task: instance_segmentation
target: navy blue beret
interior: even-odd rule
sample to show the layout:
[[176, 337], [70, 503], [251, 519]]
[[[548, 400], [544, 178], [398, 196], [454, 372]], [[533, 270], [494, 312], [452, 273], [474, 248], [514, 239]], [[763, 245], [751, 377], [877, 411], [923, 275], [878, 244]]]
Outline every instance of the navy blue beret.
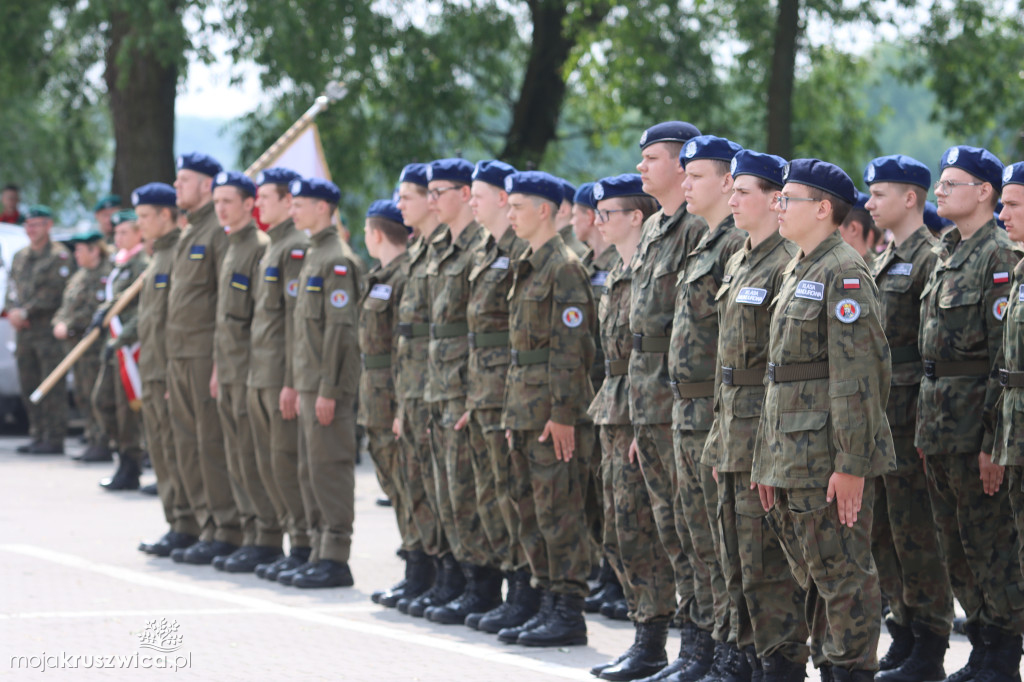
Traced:
[[734, 178], [741, 175], [752, 175], [766, 180], [780, 187], [784, 184], [783, 174], [786, 164], [786, 160], [778, 156], [744, 149], [737, 152], [730, 164], [730, 171]]
[[678, 121], [669, 121], [660, 123], [650, 127], [642, 133], [639, 144], [641, 150], [653, 144], [660, 142], [676, 142], [683, 143], [701, 134], [696, 127], [689, 123]]
[[576, 186], [563, 178], [559, 178], [562, 184], [563, 190], [563, 200], [573, 204], [576, 191]]
[[997, 157], [987, 150], [982, 148], [961, 145], [948, 148], [943, 155], [940, 165], [940, 169], [951, 167], [959, 168], [981, 180], [990, 183], [997, 192], [1001, 189], [1004, 167]]
[[428, 186], [427, 165], [422, 163], [413, 163], [405, 165], [401, 173], [399, 179], [399, 183], [407, 182], [421, 186], [425, 188]]
[[856, 193], [856, 200], [853, 205], [854, 208], [860, 209], [864, 209], [868, 200], [870, 199], [870, 195], [861, 191], [857, 190]]
[[593, 197], [593, 188], [595, 183], [591, 182], [584, 182], [577, 189], [573, 201], [574, 204], [581, 205], [591, 209], [596, 209], [596, 201]]
[[466, 159], [460, 158], [448, 158], [432, 161], [428, 166], [426, 172], [427, 181], [450, 181], [470, 185], [473, 178], [474, 165]]
[[594, 184], [593, 193], [595, 202], [619, 197], [645, 195], [642, 186], [642, 180], [639, 174], [632, 173], [606, 177]]
[[931, 189], [931, 173], [926, 165], [910, 157], [903, 155], [890, 155], [876, 158], [869, 163], [865, 169], [863, 177], [865, 184], [869, 186], [874, 183], [881, 182], [890, 182], [910, 184], [922, 187], [926, 190]]
[[479, 161], [474, 168], [472, 175], [472, 180], [484, 182], [495, 186], [504, 190], [504, 182], [506, 177], [517, 171], [514, 167], [502, 161], [494, 160], [492, 161]]
[[256, 186], [261, 186], [265, 184], [276, 184], [289, 185], [292, 181], [301, 177], [298, 173], [287, 168], [273, 167], [259, 172], [255, 179]]
[[719, 160], [729, 162], [743, 147], [727, 139], [710, 135], [700, 135], [688, 141], [680, 152], [679, 161], [684, 166], [690, 161], [701, 159]]
[[305, 197], [322, 200], [329, 203], [336, 204], [340, 201], [340, 191], [334, 183], [323, 179], [315, 178], [301, 178], [292, 181], [290, 188], [291, 194], [295, 197]]
[[236, 187], [246, 196], [254, 197], [256, 192], [256, 186], [247, 176], [240, 172], [234, 171], [221, 171], [214, 179], [213, 187], [230, 186]]
[[829, 193], [851, 204], [855, 203], [857, 199], [857, 191], [851, 178], [841, 169], [833, 164], [817, 159], [794, 159], [786, 166], [783, 177], [785, 182], [806, 185]]
[[396, 202], [392, 200], [375, 200], [369, 207], [366, 213], [366, 218], [377, 217], [383, 218], [404, 226], [408, 232], [412, 231], [411, 227], [404, 225], [402, 214], [398, 208]]
[[933, 231], [938, 232], [945, 228], [954, 224], [951, 220], [939, 216], [936, 205], [930, 201], [926, 201], [924, 209], [924, 222], [926, 227]]
[[176, 192], [172, 186], [164, 183], [155, 182], [146, 184], [137, 188], [132, 192], [131, 201], [133, 206], [146, 205], [173, 207], [177, 207]]
[[220, 163], [209, 155], [199, 152], [192, 152], [181, 155], [177, 159], [176, 166], [178, 170], [189, 170], [207, 175], [213, 177], [220, 173], [223, 169]]
[[507, 176], [505, 180], [505, 189], [509, 194], [518, 193], [533, 195], [546, 199], [558, 205], [564, 200], [564, 186], [562, 180], [548, 173], [540, 171], [521, 171]]
[[1024, 162], [1017, 162], [1006, 166], [1003, 173], [1002, 180], [1004, 186], [1008, 184], [1015, 184], [1024, 185]]

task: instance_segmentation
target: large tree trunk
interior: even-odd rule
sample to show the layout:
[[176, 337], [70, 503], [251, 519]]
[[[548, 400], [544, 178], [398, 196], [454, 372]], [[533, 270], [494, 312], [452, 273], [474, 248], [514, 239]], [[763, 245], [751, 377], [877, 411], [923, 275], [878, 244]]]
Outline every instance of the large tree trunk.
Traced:
[[[127, 206], [132, 190], [148, 182], [173, 182], [175, 172], [173, 155], [174, 133], [174, 112], [178, 70], [177, 63], [171, 59], [168, 64], [156, 55], [134, 49], [126, 58], [118, 59], [124, 40], [143, 28], [126, 13], [116, 12], [110, 17], [104, 76], [107, 87], [115, 139], [115, 155], [111, 190], [121, 196]], [[176, 0], [165, 0], [170, 8], [177, 4]]]
[[792, 153], [792, 105], [795, 75], [795, 64], [799, 31], [799, 18], [800, 0], [779, 0], [774, 46], [768, 90], [767, 151], [789, 159]]

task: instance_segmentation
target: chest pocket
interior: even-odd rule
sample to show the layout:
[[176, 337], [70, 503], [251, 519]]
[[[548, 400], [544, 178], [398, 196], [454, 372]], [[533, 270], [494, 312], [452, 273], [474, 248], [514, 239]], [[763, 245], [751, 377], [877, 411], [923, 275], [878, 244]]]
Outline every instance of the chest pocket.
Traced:
[[976, 289], [961, 289], [943, 285], [939, 292], [938, 305], [943, 321], [943, 328], [951, 345], [955, 348], [968, 351], [977, 349], [985, 344], [985, 327], [982, 316], [979, 312], [979, 305], [983, 293]]
[[550, 291], [546, 286], [532, 284], [527, 286], [522, 295], [522, 318], [530, 337], [532, 348], [537, 346], [538, 341], [549, 339], [551, 332], [551, 310], [552, 304]]
[[880, 284], [879, 290], [883, 292], [890, 292], [899, 294], [908, 292], [913, 284], [913, 278], [909, 276], [895, 275], [891, 275], [885, 277]]
[[673, 276], [672, 280], [665, 284], [668, 288], [675, 285], [675, 277], [685, 254], [680, 253], [666, 253], [664, 239], [650, 246], [644, 255], [643, 263], [648, 264], [654, 261], [654, 265], [648, 269], [645, 268], [641, 285], [645, 289], [654, 284], [660, 288], [662, 284], [661, 280], [667, 276]]
[[1020, 298], [1024, 295], [1024, 284], [1021, 284], [1018, 290], [1010, 290], [1009, 306], [1011, 307], [1010, 318], [1016, 322], [1024, 322], [1024, 299]]
[[688, 289], [686, 296], [694, 319], [704, 319], [716, 312], [715, 304], [718, 284], [713, 275], [715, 262], [709, 253], [697, 262], [691, 272], [686, 275], [682, 285]]
[[822, 337], [819, 328], [824, 302], [798, 298], [792, 298], [785, 307], [782, 317], [783, 323], [782, 338], [785, 355], [785, 362], [804, 362], [816, 359], [822, 349]]
[[[213, 266], [213, 257], [210, 246], [205, 244], [194, 244], [186, 248], [184, 262], [180, 264], [184, 274], [183, 279], [187, 280], [193, 287], [200, 288], [211, 282]], [[175, 268], [179, 267], [176, 263]]]

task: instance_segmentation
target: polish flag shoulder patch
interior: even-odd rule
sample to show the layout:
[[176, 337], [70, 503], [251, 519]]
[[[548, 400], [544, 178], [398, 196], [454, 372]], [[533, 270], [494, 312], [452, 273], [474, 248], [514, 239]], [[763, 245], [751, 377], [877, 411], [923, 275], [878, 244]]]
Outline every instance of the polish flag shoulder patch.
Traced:
[[344, 265], [337, 264], [333, 266], [333, 270], [334, 274], [340, 276], [344, 276], [348, 274], [348, 267]]
[[842, 288], [845, 290], [860, 289], [861, 287], [860, 278], [844, 278], [842, 281]]
[[1009, 272], [997, 272], [993, 274], [993, 282], [996, 284], [1001, 284], [1009, 282]]
[[303, 259], [306, 252], [302, 249], [292, 249], [289, 256], [293, 259]]

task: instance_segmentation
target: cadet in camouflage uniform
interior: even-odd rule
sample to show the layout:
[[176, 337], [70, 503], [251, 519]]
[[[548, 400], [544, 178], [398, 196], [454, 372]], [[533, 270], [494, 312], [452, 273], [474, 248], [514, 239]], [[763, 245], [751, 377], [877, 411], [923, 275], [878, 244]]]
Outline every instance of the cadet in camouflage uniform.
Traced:
[[508, 222], [508, 196], [504, 187], [505, 178], [516, 171], [513, 167], [499, 161], [480, 161], [474, 169], [470, 203], [475, 218], [487, 231], [485, 240], [475, 254], [469, 277], [471, 290], [467, 304], [470, 352], [468, 362], [465, 412], [455, 427], [467, 429], [476, 485], [476, 508], [491, 551], [486, 578], [500, 588], [501, 575], [492, 571], [499, 566], [508, 581], [508, 602], [488, 610], [478, 607], [465, 618], [465, 625], [491, 633], [522, 624], [537, 610], [539, 595], [530, 585], [528, 565], [519, 540], [519, 520], [510, 492], [510, 461], [501, 416], [509, 360], [508, 295], [516, 262], [526, 250], [528, 244], [517, 237]]
[[[695, 681], [710, 668], [713, 646], [710, 630], [713, 612], [708, 570], [698, 562], [690, 563], [690, 557], [695, 555], [683, 515], [677, 512], [678, 485], [672, 439], [672, 395], [668, 383], [667, 360], [678, 277], [687, 254], [694, 249], [708, 228], [704, 220], [687, 212], [681, 185], [685, 175], [678, 157], [684, 143], [701, 133], [689, 123], [669, 121], [648, 128], [639, 139], [642, 159], [638, 166], [644, 190], [659, 202], [663, 208], [645, 221], [641, 241], [630, 265], [632, 272], [630, 323], [634, 347], [629, 366], [630, 418], [636, 434], [628, 458], [637, 458], [648, 490], [655, 526], [638, 530], [650, 543], [660, 542], [669, 563], [656, 569], [673, 571], [679, 602], [678, 616], [684, 622], [679, 657], [662, 672], [666, 677], [682, 673]], [[691, 654], [701, 654], [691, 665]]]
[[447, 225], [447, 231], [432, 242], [431, 258], [427, 266], [431, 326], [428, 359], [429, 376], [425, 398], [431, 408], [431, 437], [434, 444], [440, 517], [452, 547], [452, 556], [441, 559], [447, 588], [424, 614], [431, 621], [448, 624], [463, 623], [468, 613], [488, 611], [500, 604], [500, 559], [496, 559], [478, 513], [473, 459], [480, 457], [478, 464], [485, 462], [486, 452], [473, 453], [468, 430], [454, 428], [465, 411], [469, 349], [467, 315], [470, 288], [469, 277], [476, 251], [481, 248], [487, 233], [473, 218], [469, 203], [474, 166], [463, 158], [434, 160], [428, 167], [429, 199], [440, 221]]
[[594, 355], [595, 308], [587, 271], [558, 235], [554, 218], [562, 193], [558, 180], [545, 172], [514, 173], [505, 179], [509, 200], [509, 219], [518, 236], [531, 245], [517, 264], [510, 296], [509, 319], [511, 359], [503, 410], [503, 424], [509, 433], [512, 491], [520, 521], [520, 540], [531, 569], [533, 586], [544, 590], [539, 613], [521, 626], [503, 629], [498, 635], [501, 641], [529, 646], [569, 646], [587, 643], [583, 606], [590, 566], [589, 548], [579, 540], [585, 535], [584, 487], [586, 474], [577, 456], [591, 453], [593, 428], [585, 412], [594, 394], [588, 374]]
[[607, 679], [634, 679], [659, 672], [667, 663], [665, 651], [668, 623], [674, 612], [674, 578], [660, 544], [636, 531], [654, 527], [650, 501], [638, 462], [627, 457], [634, 431], [629, 422], [629, 357], [632, 351], [632, 335], [629, 329], [629, 319], [632, 271], [627, 264], [632, 260], [640, 240], [643, 222], [658, 209], [655, 201], [643, 193], [641, 179], [637, 173], [603, 178], [593, 186], [593, 195], [598, 196], [597, 225], [603, 244], [612, 244], [619, 257], [603, 282], [598, 314], [602, 345], [606, 350], [603, 382], [588, 411], [598, 428], [602, 452], [601, 469], [603, 524], [603, 553], [606, 563], [616, 574], [615, 582], [627, 604], [627, 613], [635, 628], [634, 644], [616, 659], [592, 668], [591, 674]]
[[228, 236], [228, 244], [218, 277], [216, 325], [214, 336], [214, 375], [210, 388], [217, 401], [232, 492], [239, 512], [243, 544], [231, 554], [215, 557], [212, 563], [216, 569], [236, 573], [252, 572], [258, 564], [274, 562], [281, 555], [282, 529], [277, 511], [262, 481], [249, 415], [247, 381], [250, 367], [251, 327], [255, 305], [254, 285], [260, 274], [260, 261], [270, 240], [257, 227], [251, 216], [257, 187], [248, 177], [240, 173], [224, 171], [218, 174], [214, 182], [214, 204], [218, 219]]
[[588, 245], [582, 242], [575, 232], [572, 218], [577, 188], [570, 182], [562, 178], [557, 178], [562, 188], [563, 194], [555, 219], [559, 227], [558, 232], [566, 245], [577, 256], [581, 262], [589, 261], [592, 257], [592, 250]]
[[72, 273], [72, 264], [68, 250], [63, 245], [55, 244], [50, 240], [50, 231], [53, 225], [52, 213], [47, 206], [36, 205], [29, 208], [24, 226], [29, 245], [18, 251], [12, 259], [4, 307], [9, 321], [16, 332], [15, 356], [24, 405], [28, 416], [30, 442], [17, 448], [20, 454], [63, 454], [67, 424], [67, 391], [65, 382], [60, 382], [36, 405], [28, 398], [42, 380], [52, 372], [63, 358], [63, 345], [53, 336], [52, 317], [60, 307], [65, 283]]
[[874, 284], [861, 257], [838, 235], [837, 228], [856, 197], [853, 182], [839, 167], [814, 159], [797, 159], [786, 167], [784, 188], [777, 205], [781, 233], [801, 249], [786, 271], [772, 308], [765, 400], [756, 441], [751, 479], [757, 483], [770, 524], [780, 538], [796, 579], [808, 590], [806, 613], [811, 626], [811, 650], [815, 665], [837, 682], [870, 681], [877, 666], [876, 653], [880, 628], [881, 597], [870, 545], [874, 482], [868, 479], [894, 470], [893, 442], [884, 411], [889, 389], [891, 367]]
[[719, 558], [720, 542], [717, 519], [718, 502], [717, 485], [713, 476], [714, 457], [703, 458], [704, 447], [713, 419], [718, 329], [715, 300], [728, 259], [742, 246], [746, 235], [736, 227], [728, 203], [732, 192], [731, 161], [740, 146], [719, 136], [701, 135], [684, 144], [679, 159], [686, 174], [682, 186], [688, 212], [704, 219], [710, 228], [687, 255], [683, 270], [679, 273], [668, 361], [669, 384], [675, 399], [672, 410], [673, 441], [678, 487], [676, 509], [689, 531], [695, 554], [708, 571], [713, 607], [712, 619], [696, 622], [703, 629], [711, 628], [714, 641], [713, 668], [725, 679], [738, 679], [750, 675], [746, 657], [736, 646], [735, 622], [731, 623], [730, 600]]
[[201, 530], [200, 541], [186, 549], [172, 550], [171, 558], [176, 561], [202, 565], [211, 563], [215, 556], [231, 554], [242, 541], [241, 526], [228, 475], [224, 441], [215, 399], [211, 394], [210, 383], [214, 371], [213, 350], [219, 273], [227, 245], [227, 236], [217, 220], [212, 200], [212, 179], [222, 171], [220, 164], [207, 155], [195, 152], [179, 156], [177, 178], [174, 184], [178, 197], [178, 208], [187, 212], [188, 222], [179, 239], [172, 268], [166, 325], [167, 373], [170, 412], [176, 457], [188, 500]]
[[309, 520], [315, 560], [305, 569], [298, 568], [287, 583], [302, 589], [354, 585], [349, 565], [354, 508], [356, 440], [355, 433], [355, 400], [359, 381], [358, 332], [357, 327], [360, 284], [349, 248], [345, 245], [331, 220], [341, 194], [333, 183], [317, 179], [301, 179], [291, 182], [293, 200], [291, 214], [297, 229], [309, 231], [311, 241], [300, 274], [293, 333], [297, 339], [293, 370], [295, 389], [299, 392], [300, 456], [299, 470], [315, 506]]
[[[431, 241], [441, 234], [443, 227], [429, 205], [426, 164], [410, 164], [404, 167], [399, 179], [399, 206], [405, 223], [414, 229], [414, 238], [409, 246], [406, 267], [406, 286], [398, 304], [398, 366], [395, 379], [398, 404], [393, 431], [400, 438], [405, 460], [410, 512], [429, 561], [411, 562], [423, 558], [416, 555], [406, 556], [407, 570], [415, 575], [408, 589], [403, 588], [396, 601], [382, 599], [381, 603], [394, 606], [406, 614], [414, 600], [421, 596], [427, 601], [416, 605], [420, 612], [433, 603], [433, 597], [443, 587], [440, 557], [450, 550], [440, 523], [432, 453], [425, 425], [429, 423], [430, 411], [423, 400], [426, 381], [429, 332], [428, 292], [426, 271]], [[420, 583], [433, 581], [436, 574], [437, 580], [430, 589], [423, 590]]]
[[943, 154], [936, 191], [939, 214], [954, 221], [956, 227], [941, 238], [937, 264], [922, 295], [919, 346], [924, 362], [924, 377], [921, 382], [915, 444], [926, 459], [933, 511], [954, 594], [967, 615], [967, 633], [973, 647], [967, 665], [948, 679], [1002, 679], [995, 670], [1019, 656], [1024, 620], [1024, 581], [1015, 552], [1016, 532], [1012, 519], [1007, 486], [1002, 484], [1003, 468], [991, 460], [996, 440], [996, 403], [1000, 393], [999, 374], [1004, 319], [1010, 291], [1010, 274], [1023, 253], [996, 225], [991, 215], [1002, 183], [1003, 166], [988, 150], [956, 145]]
[[[84, 335], [97, 309], [106, 300], [105, 285], [110, 266], [106, 245], [100, 232], [94, 230], [74, 237], [66, 242], [73, 250], [78, 269], [70, 278], [64, 291], [61, 306], [53, 318], [54, 337], [63, 341], [65, 354], [70, 353]], [[72, 458], [82, 462], [111, 461], [109, 438], [102, 428], [91, 407], [91, 392], [99, 372], [101, 356], [93, 347], [81, 356], [74, 366], [75, 381], [74, 386], [76, 404], [86, 420], [84, 433], [88, 446], [83, 453]]]
[[[142, 445], [141, 382], [138, 371], [139, 343], [137, 323], [138, 301], [137, 296], [109, 324], [107, 340], [102, 349], [103, 361], [92, 392], [92, 404], [95, 415], [116, 445], [118, 456], [118, 466], [113, 476], [102, 480], [99, 485], [110, 491], [138, 489], [143, 453]], [[118, 248], [106, 285], [106, 301], [97, 312], [94, 321], [100, 322], [110, 307], [144, 272], [149, 262], [133, 209], [114, 213], [112, 220], [115, 244]]]
[[[380, 264], [368, 273], [368, 291], [360, 303], [359, 339], [362, 367], [357, 423], [366, 429], [369, 453], [374, 463], [379, 483], [392, 504], [402, 541], [400, 553], [405, 556], [412, 552], [422, 554], [422, 545], [412, 521], [408, 503], [408, 485], [405, 479], [405, 464], [400, 445], [392, 430], [397, 400], [394, 379], [397, 368], [395, 357], [397, 333], [395, 323], [397, 304], [404, 290], [406, 253], [409, 232], [403, 223], [401, 214], [393, 200], [380, 200], [372, 203], [367, 211], [364, 231], [367, 250]], [[389, 600], [394, 596], [391, 591], [375, 592], [377, 604], [386, 596]]]
[[872, 544], [883, 596], [887, 598], [891, 614], [885, 621], [893, 640], [890, 650], [879, 662], [881, 673], [876, 677], [887, 682], [915, 682], [919, 680], [941, 680], [946, 676], [941, 662], [948, 643], [953, 613], [953, 597], [945, 564], [934, 560], [941, 555], [929, 498], [927, 478], [913, 444], [919, 387], [923, 371], [916, 339], [920, 324], [920, 296], [935, 265], [935, 239], [923, 222], [924, 199], [931, 184], [931, 173], [924, 164], [903, 155], [875, 158], [866, 168], [863, 178], [871, 193], [866, 205], [880, 228], [892, 231], [893, 241], [869, 266], [879, 291], [879, 300], [893, 367], [892, 382], [886, 411], [895, 447], [897, 470], [876, 479], [875, 513]]
[[769, 307], [781, 285], [782, 273], [798, 249], [778, 233], [778, 219], [773, 210], [775, 194], [782, 190], [785, 161], [776, 156], [741, 149], [732, 161], [733, 191], [729, 203], [736, 227], [750, 234], [741, 249], [728, 259], [716, 297], [719, 334], [717, 352], [715, 413], [701, 461], [712, 463], [717, 471], [718, 509], [709, 511], [720, 535], [720, 562], [734, 611], [733, 622], [737, 646], [742, 650], [753, 673], [773, 682], [798, 682], [804, 679], [808, 651], [806, 643], [809, 634], [804, 614], [805, 590], [795, 581], [777, 537], [767, 528], [759, 494], [750, 477], [758, 423], [762, 409], [771, 315]]
[[252, 321], [251, 354], [247, 383], [250, 421], [260, 477], [280, 520], [281, 527], [289, 536], [289, 554], [272, 562], [258, 564], [255, 569], [256, 576], [273, 581], [283, 572], [297, 568], [308, 561], [311, 552], [307, 516], [303, 501], [298, 462], [299, 434], [292, 370], [295, 346], [293, 316], [299, 285], [299, 275], [309, 241], [305, 233], [296, 229], [289, 213], [291, 206], [290, 183], [300, 176], [293, 171], [281, 168], [270, 168], [258, 174], [256, 201], [261, 220], [269, 225], [266, 233], [270, 240], [260, 262], [260, 270], [252, 283], [255, 301]]
[[142, 387], [142, 414], [147, 448], [157, 480], [157, 486], [169, 530], [155, 542], [144, 542], [138, 547], [142, 552], [167, 558], [174, 549], [186, 548], [197, 541], [200, 529], [186, 495], [183, 479], [175, 454], [171, 422], [167, 397], [167, 354], [164, 331], [167, 315], [171, 270], [181, 232], [177, 225], [177, 197], [173, 187], [162, 183], [151, 183], [137, 188], [132, 194], [132, 202], [137, 214], [139, 227], [151, 253], [151, 260], [145, 284], [139, 295], [139, 303], [136, 321], [140, 345], [139, 370]]

